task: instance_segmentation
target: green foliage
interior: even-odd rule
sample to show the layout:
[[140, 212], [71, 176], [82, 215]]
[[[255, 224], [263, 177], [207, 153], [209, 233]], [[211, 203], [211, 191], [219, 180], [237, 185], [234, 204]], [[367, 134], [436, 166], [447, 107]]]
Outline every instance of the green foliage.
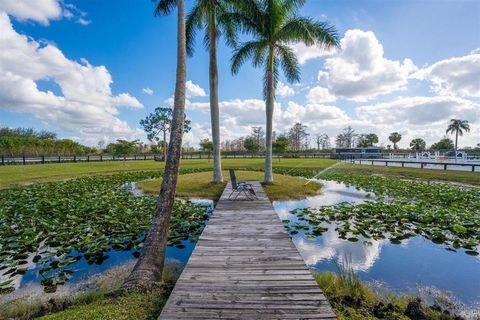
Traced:
[[110, 143], [106, 148], [107, 153], [111, 154], [115, 156], [127, 156], [138, 152], [138, 140], [130, 141], [118, 139], [116, 143]]
[[392, 243], [399, 243], [406, 239], [419, 235], [431, 240], [432, 242], [446, 245], [446, 249], [452, 251], [463, 249], [466, 254], [477, 256], [480, 243], [480, 193], [477, 189], [465, 188], [438, 183], [414, 181], [405, 181], [377, 176], [367, 176], [329, 172], [325, 172], [320, 176], [322, 179], [333, 180], [358, 187], [375, 194], [377, 199], [358, 204], [350, 203], [342, 203], [332, 206], [326, 206], [315, 209], [298, 209], [292, 211], [303, 223], [289, 227], [292, 231], [305, 229], [307, 236], [319, 236], [327, 230], [323, 223], [335, 222], [340, 238], [352, 241], [358, 241], [359, 235], [367, 239], [380, 240], [388, 237]]
[[[140, 121], [140, 125], [144, 128], [144, 130], [147, 134], [148, 140], [153, 141], [160, 143], [165, 144], [164, 138], [167, 133], [170, 132], [170, 128], [173, 116], [173, 112], [172, 108], [166, 107], [156, 107], [154, 112], [149, 114], [146, 118]], [[191, 128], [190, 125], [191, 121], [185, 118], [184, 127], [184, 132], [189, 132]]]
[[207, 152], [211, 152], [213, 149], [213, 142], [208, 139], [202, 139], [199, 144], [202, 150], [202, 151]]
[[401, 134], [397, 132], [394, 132], [389, 135], [389, 139], [394, 145], [394, 149], [397, 149], [397, 143], [401, 140], [402, 136]]
[[279, 136], [272, 144], [273, 152], [278, 153], [285, 153], [288, 147], [289, 143], [289, 139], [283, 136]]
[[462, 136], [464, 131], [467, 132], [471, 131], [470, 130], [470, 126], [467, 120], [455, 119], [451, 119], [446, 131], [447, 135], [449, 133], [458, 133], [458, 135]]
[[359, 137], [357, 145], [359, 147], [373, 147], [379, 140], [377, 135], [373, 133], [369, 134], [363, 134]]
[[452, 140], [447, 138], [444, 138], [440, 140], [440, 141], [433, 144], [432, 143], [431, 149], [434, 150], [450, 150], [454, 148], [454, 144]]
[[297, 57], [287, 43], [303, 42], [307, 46], [321, 46], [325, 48], [330, 48], [338, 46], [339, 42], [336, 30], [325, 22], [318, 22], [306, 17], [299, 17], [298, 12], [304, 1], [300, 0], [286, 0], [268, 1], [260, 3], [255, 0], [239, 0], [234, 2], [234, 12], [225, 17], [246, 33], [253, 36], [253, 40], [245, 42], [236, 48], [231, 60], [231, 70], [233, 74], [238, 73], [239, 69], [247, 60], [251, 59], [254, 67], [262, 67], [265, 73], [264, 80], [264, 96], [268, 97], [267, 86], [268, 73], [273, 71], [275, 88], [282, 70], [288, 82], [300, 81], [300, 72]]
[[68, 139], [64, 139], [58, 140], [55, 132], [47, 131], [45, 130], [39, 131], [29, 128], [16, 128], [0, 127], [0, 155], [9, 156], [19, 156], [23, 155], [30, 156], [38, 156], [43, 155], [47, 156], [56, 155], [63, 155], [82, 154], [89, 153], [91, 149], [72, 140]]
[[[64, 182], [39, 184], [17, 189], [1, 190], [0, 208], [0, 269], [5, 270], [1, 279], [3, 292], [9, 289], [8, 277], [24, 274], [30, 267], [26, 261], [31, 258], [41, 266], [39, 273], [46, 291], [55, 291], [56, 287], [70, 280], [74, 269], [72, 265], [83, 258], [89, 263], [101, 264], [107, 258], [109, 250], [132, 250], [132, 255], [137, 256], [143, 245], [144, 238], [151, 225], [151, 217], [155, 209], [156, 197], [147, 196], [137, 197], [119, 187], [128, 182], [158, 177], [160, 172], [140, 172], [136, 173], [125, 173], [108, 176], [85, 177]], [[181, 241], [185, 240], [196, 241], [208, 217], [205, 207], [182, 201], [176, 201], [173, 209], [168, 244], [182, 247]], [[197, 170], [186, 170], [190, 172]]]
[[249, 152], [255, 153], [260, 151], [261, 150], [261, 146], [257, 143], [256, 139], [252, 137], [249, 137], [244, 140], [244, 148]]
[[419, 138], [414, 138], [410, 143], [410, 148], [414, 151], [421, 151], [425, 150], [426, 146], [426, 143], [423, 139]]

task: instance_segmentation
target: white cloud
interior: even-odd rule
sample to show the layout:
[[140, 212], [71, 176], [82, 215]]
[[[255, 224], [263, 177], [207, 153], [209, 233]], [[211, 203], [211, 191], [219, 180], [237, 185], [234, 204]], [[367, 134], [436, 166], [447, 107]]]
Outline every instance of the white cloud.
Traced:
[[480, 97], [480, 54], [477, 49], [472, 51], [469, 55], [442, 60], [437, 62], [432, 65], [417, 72], [413, 77], [420, 79], [430, 80], [433, 84], [433, 91], [442, 95], [452, 95], [476, 97]]
[[186, 83], [186, 93], [187, 97], [201, 97], [206, 96], [206, 93], [204, 89], [198, 85], [193, 83], [190, 79]]
[[13, 0], [0, 0], [0, 10], [5, 12], [21, 21], [32, 20], [48, 26], [50, 20], [58, 19], [62, 17], [62, 9], [60, 5], [58, 0], [29, 0], [25, 1]]
[[451, 96], [437, 96], [435, 97], [411, 97], [399, 98], [393, 101], [357, 107], [356, 112], [359, 120], [371, 126], [376, 132], [380, 134], [381, 140], [388, 141], [388, 133], [395, 131], [399, 131], [404, 136], [401, 142], [402, 146], [407, 147], [408, 143], [411, 139], [421, 137], [429, 144], [438, 141], [445, 135], [445, 131], [449, 121], [452, 118], [461, 118], [469, 121], [473, 131], [464, 135], [458, 143], [462, 146], [474, 146], [478, 141], [478, 133], [474, 133], [480, 130], [480, 104], [462, 98]]
[[294, 89], [290, 87], [286, 84], [280, 81], [281, 82], [278, 82], [276, 90], [276, 95], [280, 96], [281, 97], [285, 97], [294, 95], [295, 93]]
[[399, 90], [405, 90], [408, 83], [408, 76], [417, 69], [410, 59], [404, 59], [403, 63], [386, 59], [384, 56], [383, 46], [381, 45], [373, 32], [355, 29], [353, 30], [348, 30], [341, 41], [341, 49], [333, 57], [326, 59], [323, 70], [319, 71], [319, 80], [327, 85], [330, 92], [338, 97], [349, 99], [356, 101], [365, 101], [372, 98]]
[[320, 103], [333, 102], [337, 100], [337, 99], [334, 95], [330, 94], [330, 93], [328, 89], [320, 86], [316, 86], [309, 90], [307, 97], [308, 101], [314, 103]]
[[[45, 125], [56, 127], [69, 132], [80, 132], [83, 142], [94, 144], [97, 139], [120, 138], [131, 138], [138, 137], [141, 130], [132, 128], [124, 121], [120, 120], [117, 116], [119, 112], [117, 108], [123, 106], [138, 108], [144, 107], [137, 99], [126, 93], [113, 95], [111, 91], [112, 78], [105, 66], [93, 66], [83, 58], [80, 63], [66, 58], [60, 49], [50, 44], [42, 45], [35, 40], [31, 40], [26, 36], [18, 34], [13, 28], [6, 13], [0, 12], [0, 28], [1, 32], [0, 40], [0, 108], [11, 112], [26, 113], [33, 115]], [[48, 90], [40, 90], [36, 83], [41, 80], [46, 81], [59, 87], [60, 95]]]
[[291, 45], [290, 46], [296, 55], [298, 60], [300, 64], [303, 64], [310, 60], [334, 54], [336, 51], [336, 49], [331, 49], [327, 50], [319, 46], [307, 46], [303, 43], [299, 42]]
[[152, 89], [147, 87], [148, 88], [143, 88], [142, 91], [144, 94], [151, 95], [154, 93]]

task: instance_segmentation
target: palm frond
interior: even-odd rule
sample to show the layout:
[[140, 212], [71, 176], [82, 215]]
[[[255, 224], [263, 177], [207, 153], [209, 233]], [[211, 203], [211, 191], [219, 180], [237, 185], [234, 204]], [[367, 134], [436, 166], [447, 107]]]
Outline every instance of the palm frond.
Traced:
[[154, 16], [163, 15], [169, 15], [174, 9], [177, 5], [177, 0], [152, 0], [156, 5], [154, 12]]
[[300, 41], [306, 44], [307, 46], [318, 45], [324, 48], [339, 47], [340, 44], [338, 34], [334, 27], [325, 22], [317, 22], [305, 17], [294, 17], [286, 22], [284, 26], [280, 29], [276, 35], [276, 40], [283, 42], [296, 42]]
[[291, 48], [285, 45], [277, 45], [275, 49], [277, 54], [279, 57], [281, 63], [282, 71], [284, 72], [285, 76], [290, 83], [295, 82], [300, 82], [301, 75], [298, 60], [295, 54]]
[[252, 41], [244, 43], [241, 47], [240, 47], [234, 50], [233, 57], [232, 55], [231, 62], [231, 71], [233, 75], [237, 74], [240, 68], [245, 62], [247, 60], [251, 58], [255, 55], [255, 51], [256, 51], [259, 44], [259, 41]]
[[194, 52], [195, 38], [197, 31], [203, 27], [203, 19], [202, 15], [201, 8], [198, 3], [191, 9], [186, 18], [186, 45], [188, 56], [192, 56]]
[[287, 14], [293, 12], [295, 12], [306, 3], [306, 0], [284, 0], [282, 6]]

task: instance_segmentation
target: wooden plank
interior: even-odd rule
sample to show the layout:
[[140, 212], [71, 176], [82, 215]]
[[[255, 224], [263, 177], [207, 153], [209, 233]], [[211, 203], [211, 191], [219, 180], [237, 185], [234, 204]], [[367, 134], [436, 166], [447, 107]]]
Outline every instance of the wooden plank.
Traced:
[[249, 201], [240, 196], [236, 201], [227, 200], [231, 190], [231, 184], [227, 185], [189, 260], [160, 315], [159, 319], [336, 319], [331, 307], [322, 293], [275, 212], [262, 187], [258, 182], [251, 182], [258, 196], [258, 200]]

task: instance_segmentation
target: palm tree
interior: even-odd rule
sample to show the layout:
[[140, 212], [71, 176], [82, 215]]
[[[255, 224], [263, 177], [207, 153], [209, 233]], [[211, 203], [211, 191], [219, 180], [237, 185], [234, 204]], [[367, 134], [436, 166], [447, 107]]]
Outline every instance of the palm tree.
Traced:
[[401, 140], [402, 136], [401, 134], [397, 132], [394, 132], [390, 134], [389, 139], [393, 144], [394, 148], [394, 150], [397, 150], [397, 143]]
[[195, 35], [197, 30], [205, 28], [205, 44], [209, 51], [209, 77], [211, 126], [213, 145], [213, 182], [218, 183], [223, 182], [221, 161], [220, 140], [219, 108], [218, 97], [218, 79], [217, 56], [217, 39], [220, 34], [220, 28], [226, 35], [227, 43], [234, 45], [235, 43], [234, 30], [230, 20], [225, 19], [225, 15], [228, 11], [227, 5], [225, 0], [197, 0], [187, 17], [186, 26], [186, 38], [187, 52], [190, 56], [193, 55], [194, 49]]
[[457, 156], [458, 137], [459, 135], [462, 136], [464, 131], [469, 132], [470, 131], [470, 127], [468, 121], [466, 120], [455, 119], [451, 119], [447, 129], [446, 131], [447, 135], [448, 133], [452, 133], [452, 135], [455, 131], [455, 147], [454, 145], [455, 153], [455, 158], [456, 160]]
[[419, 138], [415, 138], [417, 139], [413, 139], [410, 143], [410, 148], [415, 151], [421, 151], [425, 150], [426, 144], [426, 143], [423, 139]]
[[177, 59], [176, 82], [174, 100], [173, 116], [170, 133], [170, 142], [168, 148], [168, 153], [160, 191], [155, 211], [152, 220], [152, 227], [146, 238], [143, 251], [133, 270], [124, 283], [124, 288], [129, 289], [147, 289], [152, 287], [161, 285], [162, 275], [171, 214], [173, 206], [181, 153], [182, 139], [184, 131], [186, 88], [186, 52], [185, 27], [184, 0], [156, 0], [156, 8], [154, 12], [155, 16], [169, 14], [177, 5], [178, 9], [177, 24]]
[[228, 17], [231, 21], [248, 34], [252, 35], [254, 39], [244, 43], [236, 49], [231, 59], [232, 64], [231, 69], [233, 74], [237, 74], [247, 59], [252, 59], [254, 68], [261, 66], [264, 70], [263, 92], [266, 103], [266, 150], [264, 183], [271, 184], [273, 180], [272, 171], [272, 131], [275, 94], [275, 89], [279, 79], [281, 69], [289, 82], [295, 82], [300, 80], [300, 72], [297, 58], [289, 44], [297, 42], [302, 42], [308, 46], [318, 45], [324, 48], [339, 47], [338, 35], [333, 27], [324, 22], [316, 22], [309, 18], [297, 16], [298, 10], [306, 0], [235, 0], [235, 11]]

